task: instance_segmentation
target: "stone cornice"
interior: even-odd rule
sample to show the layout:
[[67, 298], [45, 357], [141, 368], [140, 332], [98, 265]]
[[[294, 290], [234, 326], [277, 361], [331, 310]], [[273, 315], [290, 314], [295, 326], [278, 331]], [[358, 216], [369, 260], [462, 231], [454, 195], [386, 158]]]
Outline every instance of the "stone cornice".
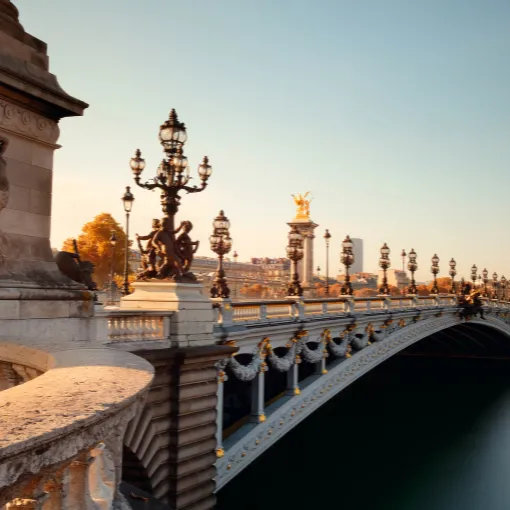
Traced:
[[57, 122], [46, 118], [30, 111], [4, 99], [0, 99], [0, 128], [13, 133], [44, 142], [52, 144], [56, 144], [60, 133]]

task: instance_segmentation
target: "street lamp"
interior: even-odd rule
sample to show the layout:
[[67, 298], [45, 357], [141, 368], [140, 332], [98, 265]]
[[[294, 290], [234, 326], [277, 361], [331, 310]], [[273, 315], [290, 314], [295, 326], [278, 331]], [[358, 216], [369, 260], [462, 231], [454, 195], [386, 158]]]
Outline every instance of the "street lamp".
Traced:
[[431, 260], [432, 261], [431, 272], [433, 275], [433, 285], [430, 294], [436, 295], [440, 292], [439, 291], [437, 284], [437, 275], [439, 272], [439, 267], [438, 265], [439, 261], [439, 257], [435, 253]]
[[506, 280], [505, 276], [502, 276], [500, 281], [501, 287], [501, 295], [500, 299], [503, 301], [507, 300], [506, 299], [506, 294], [507, 278]]
[[405, 272], [405, 262], [407, 254], [406, 253], [405, 249], [403, 249], [401, 253], [402, 261], [402, 271]]
[[297, 266], [298, 261], [302, 259], [304, 255], [303, 244], [303, 235], [297, 230], [296, 226], [292, 226], [288, 236], [287, 257], [292, 261], [292, 273], [293, 271], [291, 282], [288, 288], [288, 296], [303, 296], [303, 290], [300, 283]]
[[111, 236], [110, 239], [110, 243], [112, 248], [111, 253], [111, 258], [110, 281], [110, 302], [113, 302], [114, 298], [114, 283], [113, 279], [114, 273], [114, 262], [115, 248], [117, 241], [115, 231], [112, 230]]
[[210, 291], [211, 298], [229, 298], [230, 292], [225, 275], [223, 264], [223, 258], [230, 250], [232, 246], [232, 240], [229, 231], [230, 223], [227, 217], [225, 217], [224, 212], [220, 211], [218, 216], [213, 220], [213, 234], [209, 237], [211, 250], [218, 255], [218, 266], [215, 279]]
[[498, 294], [497, 290], [498, 286], [498, 276], [496, 272], [494, 272], [492, 276], [493, 281], [493, 285], [491, 286], [493, 287], [492, 292], [492, 299], [496, 299], [495, 300], [498, 298]]
[[471, 269], [471, 278], [473, 286], [473, 289], [475, 289], [476, 285], [477, 275], [478, 269], [476, 265], [474, 263]]
[[194, 276], [188, 271], [191, 260], [186, 264], [180, 264], [176, 244], [175, 216], [180, 204], [179, 192], [196, 193], [201, 192], [206, 188], [208, 180], [212, 173], [212, 168], [207, 157], [204, 157], [198, 168], [198, 174], [201, 181], [201, 186], [188, 186], [189, 179], [191, 179], [187, 159], [183, 152], [183, 147], [187, 139], [185, 124], [179, 121], [176, 112], [172, 109], [168, 120], [160, 126], [159, 137], [165, 156], [158, 168], [156, 177], [150, 182], [142, 183], [140, 178], [146, 164], [138, 148], [135, 157], [131, 158], [130, 165], [136, 184], [144, 189], [153, 190], [157, 188], [161, 190], [160, 198], [164, 217], [162, 224], [161, 233], [158, 237], [160, 244], [166, 245], [160, 249], [158, 254], [165, 259], [159, 271], [152, 276], [162, 279], [171, 278], [177, 281], [195, 281]]
[[128, 185], [124, 194], [122, 197], [123, 207], [126, 214], [125, 249], [124, 272], [124, 278], [122, 294], [125, 296], [129, 294], [129, 283], [128, 279], [129, 265], [129, 216], [132, 209], [133, 204], [134, 200], [134, 196], [131, 192]]
[[456, 261], [452, 258], [449, 263], [450, 269], [449, 274], [451, 278], [451, 288], [450, 290], [451, 294], [455, 294], [456, 292], [454, 279], [457, 273], [456, 270]]
[[483, 282], [484, 288], [483, 297], [488, 297], [487, 285], [489, 280], [488, 279], [488, 272], [486, 268], [484, 268], [483, 272], [482, 270]]
[[408, 268], [411, 273], [411, 283], [408, 289], [407, 295], [417, 295], [417, 289], [415, 280], [414, 276], [415, 272], [418, 268], [417, 259], [417, 255], [413, 248], [409, 253], [409, 257]]
[[380, 250], [381, 257], [380, 258], [379, 264], [383, 271], [383, 279], [382, 284], [379, 290], [381, 295], [389, 295], [389, 287], [387, 277], [387, 270], [390, 266], [390, 260], [389, 258], [390, 250], [386, 243], [384, 243]]
[[238, 256], [238, 255], [237, 251], [234, 251], [232, 257], [233, 255], [234, 262], [237, 262]]
[[328, 229], [326, 229], [323, 238], [324, 236], [326, 247], [326, 266], [325, 283], [325, 287], [324, 291], [326, 296], [330, 295], [329, 294], [329, 250], [331, 234], [330, 234]]
[[345, 274], [344, 283], [341, 289], [341, 295], [353, 295], [353, 291], [350, 279], [349, 268], [354, 263], [353, 244], [351, 239], [348, 234], [342, 243], [341, 263], [345, 266]]

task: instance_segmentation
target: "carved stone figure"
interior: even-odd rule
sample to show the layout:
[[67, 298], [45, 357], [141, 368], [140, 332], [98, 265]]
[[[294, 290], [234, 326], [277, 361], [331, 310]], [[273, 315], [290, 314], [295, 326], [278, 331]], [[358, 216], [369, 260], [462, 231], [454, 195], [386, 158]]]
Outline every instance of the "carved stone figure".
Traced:
[[[297, 207], [296, 218], [301, 219], [309, 219], [310, 213], [310, 203], [313, 198], [310, 193], [311, 192], [307, 192], [303, 195], [299, 194], [293, 194], [292, 196]], [[307, 199], [308, 195], [310, 197]]]
[[176, 241], [178, 248], [183, 267], [183, 271], [187, 273], [191, 267], [194, 255], [198, 249], [199, 245], [199, 241], [192, 241], [189, 234], [193, 227], [192, 223], [189, 221], [182, 221], [180, 228], [174, 233], [178, 233], [182, 228], [182, 232], [179, 236]]
[[[142, 270], [138, 273], [138, 278], [146, 278], [155, 277], [158, 271], [157, 266], [157, 255], [158, 257], [157, 247], [152, 242], [157, 233], [161, 228], [161, 222], [157, 219], [152, 219], [152, 230], [147, 236], [140, 236], [136, 233], [136, 237], [142, 257], [141, 263], [142, 265]], [[147, 241], [146, 249], [144, 249], [139, 241]]]
[[5, 208], [8, 202], [9, 196], [9, 183], [7, 179], [7, 175], [6, 170], [7, 164], [5, 159], [3, 155], [8, 145], [8, 139], [0, 135], [0, 211]]
[[92, 276], [94, 269], [94, 263], [87, 261], [81, 261], [78, 254], [63, 251], [59, 251], [55, 257], [55, 261], [60, 271], [69, 278], [75, 282], [84, 284], [88, 290], [97, 290], [96, 282], [93, 282]]

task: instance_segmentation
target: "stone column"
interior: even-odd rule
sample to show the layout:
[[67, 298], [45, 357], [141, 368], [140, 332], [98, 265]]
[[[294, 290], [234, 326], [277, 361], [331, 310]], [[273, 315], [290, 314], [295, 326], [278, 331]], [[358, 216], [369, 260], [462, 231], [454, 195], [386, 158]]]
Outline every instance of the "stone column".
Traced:
[[310, 220], [305, 220], [295, 219], [287, 224], [290, 226], [295, 226], [304, 238], [304, 257], [298, 264], [298, 273], [300, 277], [302, 286], [306, 295], [311, 293], [313, 289], [314, 256], [314, 231], [319, 225]]
[[[25, 32], [19, 21], [18, 9], [8, 0], [0, 0], [0, 326], [5, 335], [14, 341], [31, 342], [38, 340], [55, 343], [65, 330], [74, 329], [67, 335], [79, 340], [89, 340], [88, 326], [81, 327], [76, 320], [63, 325], [61, 319], [88, 319], [93, 313], [90, 293], [84, 292], [85, 288], [63, 276], [54, 262], [49, 239], [50, 234], [53, 160], [53, 153], [58, 148], [59, 120], [65, 117], [82, 115], [86, 104], [70, 96], [60, 87], [55, 76], [50, 73], [46, 44]], [[53, 321], [46, 329], [40, 322], [45, 319]]]

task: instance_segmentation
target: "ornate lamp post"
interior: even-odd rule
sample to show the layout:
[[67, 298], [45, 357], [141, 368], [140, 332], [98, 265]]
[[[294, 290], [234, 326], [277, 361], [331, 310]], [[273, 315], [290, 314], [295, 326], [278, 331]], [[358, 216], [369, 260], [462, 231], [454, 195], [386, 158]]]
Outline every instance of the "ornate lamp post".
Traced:
[[234, 251], [232, 257], [233, 255], [234, 262], [237, 262], [238, 256], [238, 255], [237, 251]]
[[493, 281], [492, 288], [492, 299], [498, 299], [498, 276], [496, 272], [494, 272], [492, 276]]
[[402, 271], [405, 272], [405, 260], [407, 255], [405, 249], [403, 249], [401, 253], [402, 261]]
[[433, 285], [430, 293], [436, 295], [439, 293], [439, 292], [437, 284], [437, 275], [439, 272], [439, 267], [438, 265], [439, 261], [439, 257], [435, 253], [431, 260], [432, 261], [431, 272], [433, 275]]
[[461, 277], [460, 282], [460, 286], [459, 293], [460, 295], [464, 295], [465, 291], [465, 287], [466, 285], [464, 277]]
[[500, 299], [503, 301], [507, 300], [506, 299], [506, 290], [507, 280], [504, 275], [501, 278], [500, 282], [501, 288], [501, 295]]
[[456, 292], [454, 279], [457, 273], [456, 270], [456, 261], [452, 258], [449, 263], [450, 269], [449, 274], [451, 278], [451, 288], [450, 290], [451, 294], [455, 294]]
[[482, 271], [484, 290], [483, 295], [484, 297], [488, 297], [487, 285], [489, 280], [488, 279], [488, 272], [486, 268], [484, 268], [484, 270]]
[[353, 295], [353, 291], [350, 279], [349, 268], [354, 263], [353, 244], [351, 239], [348, 234], [342, 243], [341, 263], [345, 266], [345, 274], [344, 283], [341, 289], [341, 295]]
[[117, 241], [115, 231], [112, 231], [110, 239], [110, 243], [112, 247], [111, 253], [111, 257], [110, 280], [110, 302], [113, 302], [114, 295], [114, 283], [113, 279], [114, 273], [114, 264], [115, 248]]
[[390, 266], [390, 260], [389, 258], [390, 250], [386, 243], [384, 243], [380, 250], [381, 257], [380, 258], [379, 264], [383, 271], [383, 279], [382, 284], [379, 289], [380, 294], [385, 295], [389, 295], [389, 287], [387, 277], [387, 270]]
[[474, 263], [471, 269], [471, 277], [473, 289], [476, 287], [477, 273], [478, 269], [476, 265]]
[[125, 296], [129, 294], [129, 283], [128, 279], [129, 265], [129, 216], [132, 209], [133, 204], [134, 200], [134, 196], [131, 192], [128, 185], [124, 194], [122, 197], [122, 201], [126, 215], [126, 228], [125, 249], [124, 272], [124, 278], [122, 294]]
[[411, 273], [411, 283], [408, 289], [407, 294], [412, 295], [417, 295], [417, 289], [415, 280], [414, 275], [415, 272], [418, 268], [417, 259], [417, 255], [413, 248], [410, 250], [409, 255], [408, 269]]
[[210, 291], [211, 298], [229, 298], [230, 292], [225, 275], [223, 264], [223, 258], [230, 250], [232, 246], [232, 240], [229, 233], [230, 222], [225, 216], [223, 211], [220, 211], [218, 216], [213, 220], [213, 234], [209, 237], [211, 250], [218, 255], [218, 266], [215, 279]]
[[329, 294], [329, 250], [331, 234], [330, 234], [328, 229], [326, 229], [325, 232], [324, 236], [326, 247], [326, 266], [325, 283], [325, 287], [324, 291], [326, 296], [330, 295]]
[[321, 267], [319, 266], [317, 266], [316, 270], [318, 278], [320, 279], [320, 275]]
[[293, 271], [291, 282], [288, 288], [288, 296], [303, 296], [303, 290], [300, 283], [297, 267], [298, 261], [302, 259], [304, 255], [303, 244], [303, 237], [294, 225], [292, 227], [288, 235], [288, 245], [286, 249], [288, 258], [292, 261], [292, 273]]
[[[187, 186], [190, 179], [188, 161], [183, 151], [187, 136], [185, 124], [179, 121], [176, 112], [172, 110], [167, 121], [160, 126], [159, 137], [165, 156], [158, 168], [156, 177], [150, 182], [142, 183], [140, 177], [145, 167], [145, 162], [142, 158], [139, 148], [130, 162], [136, 184], [144, 189], [153, 190], [157, 188], [161, 190], [161, 203], [164, 216], [161, 227], [157, 233], [151, 233], [149, 243], [156, 237], [156, 244], [163, 246], [159, 253], [165, 261], [158, 269], [150, 268], [142, 273], [140, 277], [147, 278], [155, 277], [162, 279], [171, 278], [177, 281], [195, 281], [196, 279], [189, 271], [193, 257], [192, 242], [189, 238], [188, 233], [192, 227], [191, 222], [182, 222], [178, 230], [175, 229], [175, 217], [180, 204], [179, 192], [196, 193], [201, 192], [206, 188], [208, 180], [212, 173], [208, 158], [204, 157], [198, 168], [198, 174], [201, 181], [201, 186]], [[186, 239], [180, 241], [180, 250], [177, 246], [175, 234], [182, 229]], [[186, 260], [181, 260], [178, 254], [183, 252], [182, 247], [187, 251]], [[193, 246], [198, 247], [195, 242]]]

